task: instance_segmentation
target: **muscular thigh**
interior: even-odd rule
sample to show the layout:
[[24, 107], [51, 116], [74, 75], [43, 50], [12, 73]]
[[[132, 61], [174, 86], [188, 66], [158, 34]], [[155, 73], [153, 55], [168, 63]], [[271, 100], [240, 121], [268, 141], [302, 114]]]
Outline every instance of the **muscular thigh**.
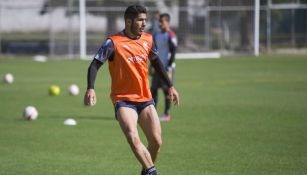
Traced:
[[137, 112], [133, 109], [128, 107], [120, 107], [117, 111], [117, 118], [120, 125], [125, 135], [126, 135], [130, 132], [137, 132], [137, 124], [138, 116]]
[[138, 123], [139, 123], [147, 138], [150, 139], [156, 137], [160, 137], [161, 135], [161, 130], [160, 121], [156, 110], [154, 106], [152, 105], [150, 105], [146, 107], [140, 114]]

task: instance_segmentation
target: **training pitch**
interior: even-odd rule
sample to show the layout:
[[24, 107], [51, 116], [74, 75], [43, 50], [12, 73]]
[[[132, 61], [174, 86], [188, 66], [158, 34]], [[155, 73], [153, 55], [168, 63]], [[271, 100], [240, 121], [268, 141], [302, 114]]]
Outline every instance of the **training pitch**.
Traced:
[[[205, 60], [177, 60], [175, 85], [181, 96], [180, 106], [172, 108], [171, 114], [173, 118], [170, 122], [162, 123], [163, 146], [156, 166], [160, 175], [307, 175], [307, 56], [290, 56], [278, 55], [274, 56], [228, 58]], [[139, 175], [141, 168], [130, 150], [117, 122], [114, 118], [114, 110], [109, 97], [110, 80], [106, 63], [98, 73], [95, 87], [98, 98], [96, 106], [92, 107], [84, 107], [82, 103], [84, 93], [86, 86], [86, 72], [90, 61], [48, 61], [44, 63], [35, 62], [28, 58], [13, 58], [0, 58], [0, 72], [1, 78], [7, 73], [12, 73], [16, 81], [11, 85], [0, 82], [0, 175], [56, 175]], [[33, 121], [22, 120], [22, 110], [29, 105], [33, 105], [38, 109], [39, 115], [37, 120]], [[48, 96], [48, 87], [54, 84], [61, 87], [61, 95], [54, 97]], [[70, 84], [77, 84], [80, 88], [80, 96], [70, 96], [67, 90]], [[66, 126], [62, 123], [68, 118], [73, 118], [79, 123], [75, 126]], [[160, 91], [159, 115], [163, 107], [163, 96]]]

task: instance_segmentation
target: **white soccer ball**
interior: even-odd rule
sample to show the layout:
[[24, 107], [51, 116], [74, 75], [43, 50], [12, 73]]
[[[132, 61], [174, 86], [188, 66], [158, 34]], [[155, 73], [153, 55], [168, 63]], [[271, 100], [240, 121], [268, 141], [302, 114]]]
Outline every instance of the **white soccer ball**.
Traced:
[[76, 119], [75, 121], [73, 118], [69, 118], [64, 121], [64, 125], [72, 126], [77, 125]]
[[43, 55], [37, 55], [33, 57], [33, 60], [37, 62], [46, 62], [47, 61], [47, 57]]
[[76, 84], [72, 84], [69, 88], [68, 90], [70, 95], [75, 96], [79, 94], [79, 88]]
[[5, 74], [4, 78], [4, 82], [8, 84], [12, 84], [14, 81], [14, 76], [10, 73], [6, 73], [8, 74]]
[[23, 118], [27, 120], [33, 120], [37, 119], [38, 115], [38, 112], [36, 108], [32, 106], [27, 106], [24, 110], [23, 114]]

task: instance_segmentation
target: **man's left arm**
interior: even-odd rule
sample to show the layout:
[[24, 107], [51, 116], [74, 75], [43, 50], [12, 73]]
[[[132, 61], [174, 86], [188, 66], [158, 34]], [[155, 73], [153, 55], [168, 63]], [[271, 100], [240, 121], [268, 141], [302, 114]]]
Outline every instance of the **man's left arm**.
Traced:
[[169, 95], [172, 102], [174, 102], [175, 105], [179, 105], [179, 95], [172, 83], [168, 76], [166, 71], [158, 55], [158, 52], [154, 45], [150, 52], [149, 59], [151, 63], [151, 64], [155, 70], [158, 74], [162, 81], [166, 84], [169, 89]]

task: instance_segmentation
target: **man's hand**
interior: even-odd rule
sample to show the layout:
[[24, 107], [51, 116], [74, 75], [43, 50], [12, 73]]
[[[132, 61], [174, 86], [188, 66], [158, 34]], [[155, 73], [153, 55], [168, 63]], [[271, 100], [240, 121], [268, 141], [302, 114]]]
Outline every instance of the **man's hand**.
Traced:
[[179, 95], [175, 88], [173, 86], [169, 88], [168, 93], [169, 91], [169, 96], [171, 101], [172, 103], [173, 101], [174, 105], [179, 105]]
[[89, 106], [94, 106], [96, 103], [96, 99], [95, 90], [93, 89], [88, 89], [85, 94], [84, 99], [84, 105]]

